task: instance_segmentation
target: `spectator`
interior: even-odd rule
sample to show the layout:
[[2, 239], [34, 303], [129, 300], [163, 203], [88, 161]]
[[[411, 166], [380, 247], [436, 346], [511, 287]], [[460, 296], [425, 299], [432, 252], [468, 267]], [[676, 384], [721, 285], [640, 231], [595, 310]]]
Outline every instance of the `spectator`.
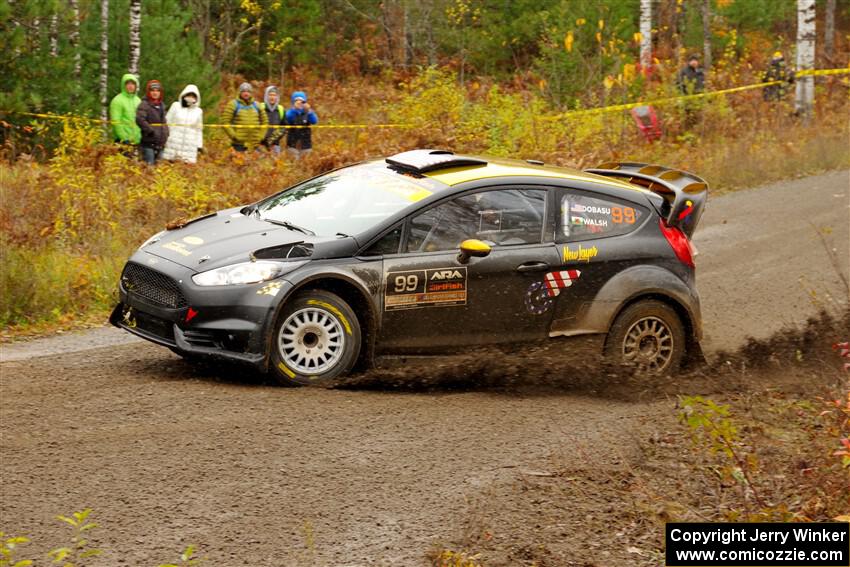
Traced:
[[687, 65], [678, 73], [677, 84], [681, 92], [686, 95], [704, 93], [705, 81], [705, 76], [704, 71], [700, 66], [698, 55], [694, 54], [689, 57]]
[[244, 152], [250, 149], [256, 149], [266, 134], [265, 129], [260, 127], [267, 124], [266, 113], [260, 109], [259, 105], [254, 101], [252, 92], [253, 88], [250, 83], [244, 82], [239, 87], [238, 96], [225, 114], [225, 121], [228, 125], [225, 130], [231, 140], [231, 147], [238, 152]]
[[139, 144], [141, 137], [141, 132], [135, 121], [137, 108], [142, 101], [137, 94], [139, 80], [135, 75], [128, 73], [122, 76], [122, 91], [111, 100], [109, 108], [109, 114], [112, 125], [113, 138], [116, 143], [134, 146]]
[[196, 163], [198, 151], [203, 148], [203, 111], [200, 106], [200, 94], [197, 86], [191, 84], [186, 86], [180, 94], [178, 101], [173, 102], [168, 111], [166, 119], [171, 131], [162, 154], [162, 158], [168, 160], [174, 160], [178, 159], [188, 163]]
[[312, 110], [310, 105], [307, 101], [307, 96], [305, 92], [301, 91], [292, 92], [291, 99], [292, 107], [285, 113], [285, 120], [287, 125], [298, 126], [297, 128], [290, 128], [287, 132], [287, 152], [297, 159], [312, 151], [311, 129], [308, 126], [317, 124], [318, 120], [316, 113]]
[[282, 107], [278, 104], [279, 100], [279, 93], [277, 87], [272, 85], [267, 87], [264, 94], [264, 101], [261, 105], [265, 111], [269, 128], [262, 142], [265, 147], [276, 156], [280, 154], [280, 141], [285, 132], [285, 128], [275, 127], [283, 124], [284, 114]]
[[[703, 93], [705, 85], [705, 77], [704, 70], [701, 68], [698, 55], [694, 54], [688, 58], [688, 63], [679, 73], [677, 77], [677, 84], [680, 91], [683, 95], [693, 95]], [[685, 129], [689, 129], [695, 126], [700, 116], [701, 100], [688, 99], [684, 101], [684, 125]]]
[[795, 82], [795, 75], [794, 71], [787, 68], [782, 52], [776, 51], [773, 55], [768, 68], [762, 78], [762, 82], [782, 81], [778, 84], [770, 85], [763, 89], [763, 97], [765, 101], [770, 101], [775, 102], [784, 98], [787, 93], [787, 87]]
[[166, 113], [162, 99], [162, 87], [160, 82], [156, 80], [147, 81], [145, 98], [139, 105], [136, 112], [136, 122], [141, 130], [141, 141], [140, 145], [143, 159], [148, 164], [155, 164], [160, 158], [164, 147], [169, 136], [169, 130], [167, 124]]

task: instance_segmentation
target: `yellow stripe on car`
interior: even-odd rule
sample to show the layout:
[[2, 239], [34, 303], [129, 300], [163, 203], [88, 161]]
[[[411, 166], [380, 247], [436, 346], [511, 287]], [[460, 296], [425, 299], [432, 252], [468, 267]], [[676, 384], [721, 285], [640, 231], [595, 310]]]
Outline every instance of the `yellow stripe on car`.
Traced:
[[500, 159], [481, 166], [468, 166], [445, 169], [425, 174], [425, 176], [450, 186], [471, 181], [501, 177], [535, 177], [555, 179], [565, 179], [588, 182], [608, 186], [613, 186], [641, 192], [649, 192], [649, 191], [622, 181], [559, 167], [522, 165], [518, 163], [504, 162]]

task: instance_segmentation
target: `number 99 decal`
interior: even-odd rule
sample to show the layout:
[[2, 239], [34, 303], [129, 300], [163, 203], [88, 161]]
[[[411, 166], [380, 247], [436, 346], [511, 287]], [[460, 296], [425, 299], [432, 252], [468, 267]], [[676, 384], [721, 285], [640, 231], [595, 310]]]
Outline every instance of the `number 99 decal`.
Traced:
[[419, 276], [415, 274], [411, 274], [406, 276], [400, 275], [395, 276], [395, 286], [394, 291], [397, 293], [414, 292], [418, 288]]

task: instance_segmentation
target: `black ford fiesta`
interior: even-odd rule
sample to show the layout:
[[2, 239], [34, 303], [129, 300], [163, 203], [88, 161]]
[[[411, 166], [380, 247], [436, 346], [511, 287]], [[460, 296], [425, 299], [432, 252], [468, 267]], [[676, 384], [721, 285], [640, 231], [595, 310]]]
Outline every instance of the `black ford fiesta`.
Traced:
[[253, 204], [204, 216], [149, 238], [127, 262], [119, 284], [120, 300], [110, 319], [113, 324], [189, 358], [218, 357], [251, 364], [289, 384], [316, 384], [367, 366], [378, 356], [446, 353], [474, 346], [595, 336], [607, 357], [655, 373], [670, 373], [699, 352], [701, 324], [691, 237], [707, 201], [707, 183], [690, 173], [639, 163], [611, 163], [583, 172], [526, 162], [463, 156], [440, 150], [416, 150], [347, 167], [310, 179]]

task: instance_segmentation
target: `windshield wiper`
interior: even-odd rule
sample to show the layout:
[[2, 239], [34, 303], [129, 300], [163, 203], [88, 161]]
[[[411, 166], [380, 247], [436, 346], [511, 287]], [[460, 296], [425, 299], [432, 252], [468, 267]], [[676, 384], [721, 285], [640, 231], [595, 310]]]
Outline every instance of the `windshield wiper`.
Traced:
[[315, 235], [316, 233], [308, 229], [294, 224], [288, 221], [282, 220], [278, 220], [270, 218], [262, 217], [260, 214], [259, 218], [267, 222], [277, 225], [282, 226], [288, 229], [301, 232], [305, 234], [311, 235]]

